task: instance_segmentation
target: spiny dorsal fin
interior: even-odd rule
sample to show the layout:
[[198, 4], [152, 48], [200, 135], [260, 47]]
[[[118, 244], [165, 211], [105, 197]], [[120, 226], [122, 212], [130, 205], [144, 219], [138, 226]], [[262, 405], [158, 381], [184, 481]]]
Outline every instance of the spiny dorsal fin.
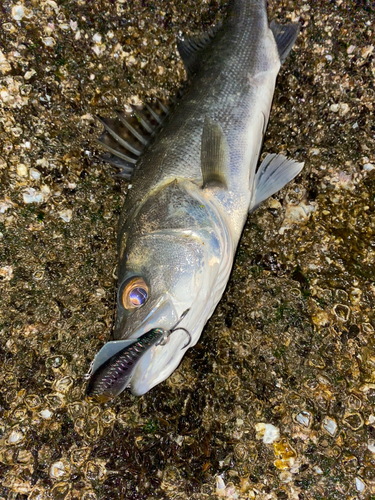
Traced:
[[261, 164], [255, 176], [253, 190], [252, 199], [249, 210], [251, 212], [253, 211], [263, 202], [281, 189], [299, 174], [305, 164], [287, 158], [281, 154], [268, 154]]
[[290, 23], [282, 25], [273, 20], [270, 24], [270, 28], [272, 31], [276, 42], [281, 63], [283, 64], [295, 42], [301, 27], [300, 23]]
[[208, 187], [218, 187], [227, 189], [229, 181], [229, 147], [221, 126], [206, 116], [203, 129], [201, 148], [201, 168], [203, 180], [203, 188]]
[[128, 115], [120, 111], [116, 111], [117, 118], [107, 118], [97, 117], [105, 129], [103, 133], [97, 140], [105, 149], [111, 153], [102, 159], [121, 169], [120, 176], [130, 180], [135, 164], [145, 148], [150, 142], [163, 122], [168, 113], [168, 108], [161, 101], [156, 101], [152, 107], [146, 103], [143, 112], [133, 105], [134, 116]]
[[177, 40], [177, 47], [184, 64], [188, 77], [193, 76], [200, 69], [200, 60], [201, 52], [209, 45], [221, 27], [221, 23], [212, 27], [206, 32], [202, 34], [189, 37], [185, 36]]

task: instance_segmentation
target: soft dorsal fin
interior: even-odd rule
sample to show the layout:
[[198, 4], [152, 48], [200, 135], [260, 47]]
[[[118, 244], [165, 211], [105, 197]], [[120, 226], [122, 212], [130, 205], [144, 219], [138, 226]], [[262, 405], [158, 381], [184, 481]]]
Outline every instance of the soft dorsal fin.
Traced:
[[263, 202], [281, 189], [295, 177], [296, 177], [303, 168], [304, 164], [288, 158], [281, 154], [268, 154], [261, 164], [255, 176], [252, 198], [249, 211], [252, 212]]
[[185, 36], [177, 40], [177, 47], [189, 78], [192, 76], [200, 69], [200, 63], [201, 53], [211, 42], [221, 27], [221, 23], [213, 27], [212, 27], [206, 32], [202, 34], [189, 37]]
[[229, 147], [221, 126], [206, 116], [203, 129], [201, 147], [201, 168], [203, 180], [203, 188], [208, 187], [220, 187], [225, 189], [228, 187], [229, 179]]
[[276, 42], [279, 55], [281, 63], [283, 64], [295, 42], [301, 27], [300, 23], [290, 23], [282, 25], [273, 20], [270, 24], [270, 28], [272, 31]]

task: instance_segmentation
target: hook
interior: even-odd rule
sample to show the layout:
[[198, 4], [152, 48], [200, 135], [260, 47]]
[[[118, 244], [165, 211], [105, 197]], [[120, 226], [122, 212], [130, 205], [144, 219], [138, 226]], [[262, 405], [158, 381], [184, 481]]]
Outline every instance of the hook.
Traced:
[[165, 345], [167, 342], [170, 335], [174, 332], [178, 330], [182, 330], [187, 334], [189, 339], [187, 343], [180, 349], [183, 349], [187, 347], [191, 342], [192, 338], [190, 332], [186, 329], [182, 327], [178, 327], [178, 326], [185, 317], [190, 310], [190, 308], [185, 311], [184, 311], [179, 319], [175, 325], [169, 330], [164, 330], [164, 333], [162, 338], [158, 345]]

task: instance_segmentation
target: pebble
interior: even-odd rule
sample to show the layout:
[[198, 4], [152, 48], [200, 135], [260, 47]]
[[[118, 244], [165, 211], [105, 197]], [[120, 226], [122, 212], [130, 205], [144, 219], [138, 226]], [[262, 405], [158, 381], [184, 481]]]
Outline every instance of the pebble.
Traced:
[[23, 177], [27, 176], [28, 172], [28, 170], [27, 166], [23, 164], [19, 164], [17, 167], [17, 175], [21, 177]]
[[44, 201], [44, 197], [42, 192], [38, 191], [33, 188], [28, 188], [23, 194], [23, 199], [24, 203], [28, 204], [33, 203], [40, 203]]
[[341, 102], [339, 103], [335, 103], [330, 106], [330, 111], [334, 112], [335, 113], [339, 113], [340, 116], [345, 116], [348, 112], [350, 109], [349, 105], [347, 103]]
[[4, 74], [9, 73], [7, 72], [11, 71], [11, 66], [7, 60], [6, 57], [2, 51], [0, 49], [0, 71]]
[[24, 435], [22, 431], [18, 430], [13, 430], [15, 431], [12, 431], [8, 438], [7, 442], [10, 444], [17, 444], [21, 442], [24, 438]]
[[271, 424], [265, 423], [258, 423], [255, 425], [255, 429], [257, 433], [257, 439], [262, 439], [265, 444], [270, 444], [276, 441], [280, 438], [280, 432], [278, 428]]
[[60, 478], [67, 474], [67, 471], [63, 462], [62, 461], [58, 461], [54, 463], [53, 463], [50, 468], [50, 477], [54, 479]]
[[65, 221], [66, 222], [70, 222], [72, 218], [72, 213], [73, 213], [71, 209], [66, 209], [59, 212], [59, 217]]
[[16, 5], [12, 7], [12, 17], [17, 21], [21, 21], [25, 14], [25, 10], [23, 6], [21, 5]]
[[310, 413], [306, 411], [303, 411], [296, 415], [296, 421], [303, 426], [307, 428], [309, 427], [311, 423], [312, 417]]
[[4, 200], [0, 201], [0, 214], [2, 214], [6, 212], [7, 210], [13, 206], [13, 204], [8, 197], [5, 197]]
[[43, 43], [48, 47], [53, 47], [56, 43], [55, 39], [52, 37], [46, 37], [42, 39]]
[[24, 79], [27, 80], [28, 80], [33, 77], [36, 73], [37, 72], [33, 69], [28, 71], [24, 74]]
[[2, 281], [10, 281], [13, 275], [13, 270], [12, 266], [5, 266], [0, 268], [0, 276], [2, 279]]
[[220, 497], [224, 497], [225, 495], [225, 483], [223, 479], [219, 474], [217, 477], [216, 475], [216, 495]]
[[335, 435], [337, 431], [337, 424], [335, 420], [329, 417], [325, 417], [322, 425], [325, 430], [332, 436], [336, 436]]
[[367, 163], [363, 165], [363, 170], [367, 171], [371, 171], [375, 168], [373, 164], [369, 163]]
[[41, 417], [46, 420], [49, 420], [52, 416], [52, 412], [50, 410], [46, 409], [40, 412]]
[[37, 169], [31, 168], [30, 171], [30, 177], [35, 180], [39, 180], [41, 176], [41, 174]]
[[355, 482], [356, 488], [358, 492], [362, 493], [365, 489], [365, 483], [358, 477], [356, 477]]
[[361, 50], [361, 54], [362, 58], [366, 59], [369, 55], [373, 53], [374, 49], [374, 45], [370, 45], [365, 47]]

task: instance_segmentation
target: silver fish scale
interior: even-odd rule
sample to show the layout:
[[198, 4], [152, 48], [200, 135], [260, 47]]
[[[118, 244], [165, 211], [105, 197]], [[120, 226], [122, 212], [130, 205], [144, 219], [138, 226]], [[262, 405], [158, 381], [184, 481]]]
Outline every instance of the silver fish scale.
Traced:
[[[265, 33], [269, 32], [267, 19], [264, 11], [258, 4], [265, 4], [262, 0], [253, 2], [236, 4], [222, 28], [216, 35], [209, 46], [200, 54], [201, 70], [194, 77], [187, 92], [177, 104], [160, 133], [158, 138], [139, 161], [132, 182], [133, 187], [128, 194], [120, 220], [119, 240], [128, 229], [125, 224], [139, 204], [156, 188], [175, 178], [186, 178], [201, 181], [200, 149], [203, 124], [206, 115], [220, 124], [228, 141], [230, 153], [230, 166], [234, 186], [243, 186], [244, 174], [249, 179], [249, 166], [246, 156], [249, 146], [248, 131], [252, 129], [254, 121], [259, 122], [259, 128], [266, 126], [261, 121], [263, 81], [256, 87], [251, 80], [254, 76], [264, 73], [274, 66], [277, 72], [279, 64], [276, 45], [271, 52], [264, 48]], [[231, 197], [240, 199], [238, 189], [234, 189]], [[267, 121], [269, 112], [266, 106]]]

